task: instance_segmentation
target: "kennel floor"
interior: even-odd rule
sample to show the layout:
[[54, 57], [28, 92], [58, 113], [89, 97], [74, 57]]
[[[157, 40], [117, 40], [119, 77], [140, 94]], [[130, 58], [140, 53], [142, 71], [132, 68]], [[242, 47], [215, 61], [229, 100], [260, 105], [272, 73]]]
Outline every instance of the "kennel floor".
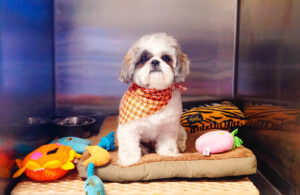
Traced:
[[[246, 176], [245, 178], [233, 179], [223, 179], [209, 180], [205, 179], [197, 180], [170, 180], [146, 182], [140, 182], [120, 183], [110, 182], [104, 183], [105, 189], [107, 195], [128, 194], [128, 195], [153, 194], [175, 195], [178, 194], [183, 195], [187, 194], [194, 195], [192, 194], [215, 195], [258, 195], [259, 191], [251, 181]], [[67, 176], [54, 182], [34, 182], [27, 178], [22, 179], [14, 188], [11, 193], [13, 195], [85, 195], [84, 186], [84, 181], [77, 175], [77, 171], [75, 170], [69, 172]]]

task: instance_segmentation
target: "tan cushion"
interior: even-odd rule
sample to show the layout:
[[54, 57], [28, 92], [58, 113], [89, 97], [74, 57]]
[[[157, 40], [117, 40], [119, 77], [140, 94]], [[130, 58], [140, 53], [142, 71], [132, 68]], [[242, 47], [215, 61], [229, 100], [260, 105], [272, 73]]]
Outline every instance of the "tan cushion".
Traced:
[[[128, 181], [149, 180], [165, 178], [181, 177], [192, 178], [197, 178], [206, 177], [211, 178], [229, 176], [234, 176], [247, 175], [256, 173], [256, 157], [249, 149], [242, 147], [220, 154], [213, 154], [208, 157], [205, 157], [201, 154], [197, 152], [194, 145], [196, 140], [202, 132], [200, 132], [189, 135], [187, 142], [187, 151], [180, 156], [172, 157], [161, 156], [155, 153], [151, 153], [143, 156], [139, 162], [129, 167], [122, 167], [118, 165], [118, 158], [117, 151], [110, 152], [111, 156], [111, 163], [105, 166], [95, 168], [95, 174], [99, 176], [102, 179], [108, 181]], [[105, 136], [110, 132], [116, 130], [117, 126], [117, 116], [112, 116], [107, 118], [106, 118], [101, 128], [99, 135], [92, 137], [92, 143], [96, 146], [99, 142], [101, 137]], [[86, 167], [82, 165], [82, 162], [90, 156], [85, 151], [77, 166], [80, 177], [86, 177]]]

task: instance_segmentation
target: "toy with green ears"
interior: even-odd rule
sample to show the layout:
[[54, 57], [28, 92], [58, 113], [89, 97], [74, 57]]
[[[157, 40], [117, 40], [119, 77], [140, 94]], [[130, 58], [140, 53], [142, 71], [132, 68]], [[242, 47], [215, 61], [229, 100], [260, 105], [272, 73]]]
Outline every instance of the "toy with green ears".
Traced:
[[110, 132], [107, 136], [102, 138], [97, 146], [89, 146], [85, 148], [90, 152], [91, 156], [87, 160], [83, 162], [83, 165], [87, 166], [87, 179], [85, 182], [85, 191], [87, 195], [105, 195], [105, 191], [103, 183], [100, 178], [95, 175], [94, 174], [94, 167], [97, 166], [101, 166], [107, 164], [110, 160], [110, 156], [108, 152], [108, 151], [115, 150], [115, 141], [114, 132]]
[[232, 149], [239, 147], [243, 144], [243, 142], [238, 136], [237, 138], [238, 129], [235, 129], [235, 130], [231, 132], [231, 133], [233, 137], [234, 143]]
[[199, 137], [196, 141], [195, 145], [198, 152], [204, 154], [202, 155], [207, 156], [213, 153], [219, 153], [224, 152], [239, 147], [244, 143], [241, 139], [236, 136], [239, 129], [235, 129], [232, 133], [227, 132], [229, 131], [220, 130], [212, 131], [204, 134]]

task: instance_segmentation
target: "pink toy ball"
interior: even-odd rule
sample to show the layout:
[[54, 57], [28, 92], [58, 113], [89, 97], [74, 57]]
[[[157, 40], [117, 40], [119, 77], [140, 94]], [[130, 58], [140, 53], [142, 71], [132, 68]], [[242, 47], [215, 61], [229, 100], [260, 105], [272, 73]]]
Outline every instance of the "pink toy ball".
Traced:
[[217, 153], [221, 153], [229, 150], [233, 148], [234, 146], [234, 136], [236, 133], [234, 135], [224, 130], [219, 130], [215, 131], [212, 131], [204, 134], [199, 137], [196, 141], [195, 145], [198, 152], [206, 156], [210, 154], [210, 153], [214, 154]]

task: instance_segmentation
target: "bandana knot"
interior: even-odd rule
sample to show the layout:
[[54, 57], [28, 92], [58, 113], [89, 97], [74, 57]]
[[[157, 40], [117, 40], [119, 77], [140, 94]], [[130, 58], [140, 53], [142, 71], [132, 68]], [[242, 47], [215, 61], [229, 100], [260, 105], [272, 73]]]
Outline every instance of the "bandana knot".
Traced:
[[145, 118], [165, 108], [169, 102], [175, 89], [177, 88], [183, 90], [187, 89], [181, 85], [177, 83], [174, 84], [168, 88], [162, 90], [158, 90], [154, 88], [148, 89], [149, 88], [144, 88], [134, 83], [133, 82], [126, 92], [122, 100], [120, 110], [119, 120], [120, 124], [122, 124], [132, 120], [140, 119]]

